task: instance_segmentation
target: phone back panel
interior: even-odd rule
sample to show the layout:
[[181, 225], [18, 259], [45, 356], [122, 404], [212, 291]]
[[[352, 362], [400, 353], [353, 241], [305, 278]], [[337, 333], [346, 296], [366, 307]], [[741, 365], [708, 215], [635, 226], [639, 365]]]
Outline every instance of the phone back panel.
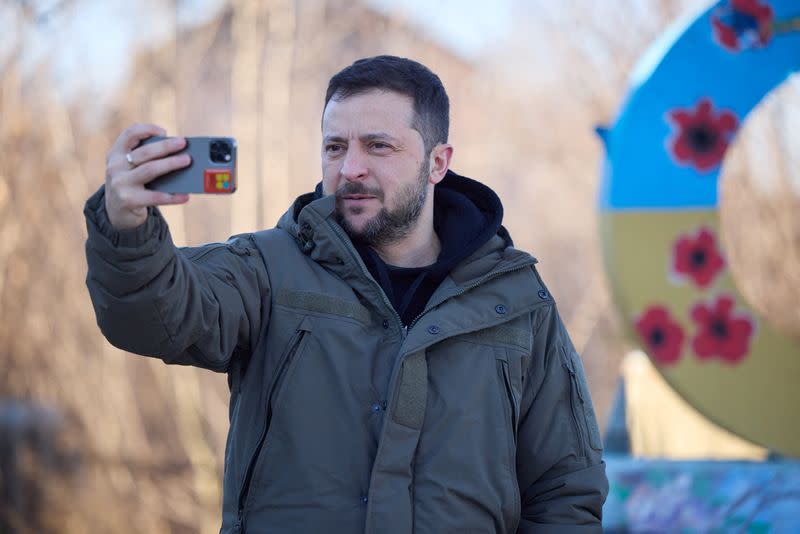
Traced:
[[[191, 165], [159, 177], [146, 184], [145, 188], [172, 193], [191, 193], [230, 194], [236, 190], [237, 184], [236, 162], [237, 158], [237, 147], [235, 139], [228, 137], [187, 137], [187, 146], [181, 151], [175, 154], [186, 153], [191, 156]], [[211, 161], [212, 142], [228, 142], [231, 152], [229, 161]], [[155, 136], [144, 140], [141, 144], [149, 144], [166, 138]]]

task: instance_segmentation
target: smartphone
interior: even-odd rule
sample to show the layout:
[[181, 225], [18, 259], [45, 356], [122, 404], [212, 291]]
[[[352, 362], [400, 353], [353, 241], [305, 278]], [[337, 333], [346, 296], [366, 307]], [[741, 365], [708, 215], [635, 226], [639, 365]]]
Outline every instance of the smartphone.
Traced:
[[[185, 148], [175, 154], [188, 153], [191, 158], [191, 164], [184, 168], [176, 170], [155, 179], [145, 185], [148, 189], [172, 193], [195, 193], [228, 194], [235, 192], [237, 185], [236, 165], [237, 157], [237, 144], [235, 139], [230, 137], [186, 137], [187, 144]], [[141, 144], [148, 144], [165, 139], [165, 137], [153, 136], [142, 141]]]

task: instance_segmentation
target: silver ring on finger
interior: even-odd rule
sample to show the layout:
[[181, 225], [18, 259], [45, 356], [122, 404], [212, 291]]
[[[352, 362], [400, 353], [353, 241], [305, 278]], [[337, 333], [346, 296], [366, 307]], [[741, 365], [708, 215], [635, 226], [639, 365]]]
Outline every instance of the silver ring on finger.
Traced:
[[126, 159], [128, 163], [131, 168], [135, 168], [137, 166], [136, 163], [134, 163], [131, 152], [128, 152], [126, 155]]

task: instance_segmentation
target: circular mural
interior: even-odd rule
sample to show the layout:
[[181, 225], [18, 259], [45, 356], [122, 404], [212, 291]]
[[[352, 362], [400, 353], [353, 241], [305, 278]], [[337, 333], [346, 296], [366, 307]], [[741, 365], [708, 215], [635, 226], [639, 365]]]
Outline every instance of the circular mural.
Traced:
[[727, 150], [747, 114], [769, 93], [800, 67], [800, 4], [795, 0], [722, 0], [690, 22], [676, 25], [643, 57], [633, 76], [632, 88], [613, 128], [601, 131], [607, 150], [600, 202], [604, 252], [615, 300], [630, 331], [669, 382], [693, 406], [716, 423], [756, 443], [790, 456], [800, 456], [800, 425], [796, 425], [800, 403], [800, 341], [781, 334], [752, 310], [735, 286], [719, 236], [718, 182], [720, 167]]

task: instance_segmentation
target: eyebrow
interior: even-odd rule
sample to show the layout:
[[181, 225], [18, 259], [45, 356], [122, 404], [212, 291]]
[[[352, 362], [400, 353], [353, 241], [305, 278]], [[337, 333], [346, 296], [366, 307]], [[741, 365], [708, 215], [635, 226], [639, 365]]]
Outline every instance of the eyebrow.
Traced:
[[[395, 143], [399, 143], [399, 140], [393, 136], [385, 132], [375, 132], [361, 135], [359, 138], [361, 142], [366, 142], [378, 140], [386, 140]], [[323, 138], [323, 143], [338, 142], [347, 142], [346, 138], [336, 135], [330, 135]]]

